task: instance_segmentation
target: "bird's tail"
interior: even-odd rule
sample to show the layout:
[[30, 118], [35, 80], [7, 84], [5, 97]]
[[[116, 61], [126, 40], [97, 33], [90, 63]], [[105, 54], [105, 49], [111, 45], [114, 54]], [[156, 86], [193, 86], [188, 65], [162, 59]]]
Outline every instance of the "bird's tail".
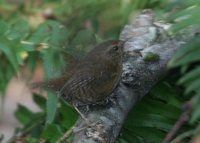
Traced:
[[65, 78], [61, 77], [62, 78], [58, 78], [46, 81], [36, 82], [31, 83], [29, 86], [31, 89], [41, 88], [46, 89], [50, 89], [56, 91], [60, 91], [60, 90], [64, 85], [66, 81]]

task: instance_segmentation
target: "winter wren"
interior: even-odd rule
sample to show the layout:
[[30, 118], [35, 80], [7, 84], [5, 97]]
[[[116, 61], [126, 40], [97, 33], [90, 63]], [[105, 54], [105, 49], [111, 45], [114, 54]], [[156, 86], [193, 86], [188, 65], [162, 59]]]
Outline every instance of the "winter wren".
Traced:
[[93, 49], [78, 63], [74, 65], [61, 77], [57, 79], [49, 81], [42, 83], [43, 87], [47, 86], [54, 89], [58, 90], [59, 94], [69, 103], [73, 106], [77, 107], [80, 105], [96, 104], [101, 103], [107, 99], [110, 95], [117, 85], [120, 79], [122, 71], [122, 64], [123, 46], [124, 42], [119, 40], [109, 40], [98, 45]]

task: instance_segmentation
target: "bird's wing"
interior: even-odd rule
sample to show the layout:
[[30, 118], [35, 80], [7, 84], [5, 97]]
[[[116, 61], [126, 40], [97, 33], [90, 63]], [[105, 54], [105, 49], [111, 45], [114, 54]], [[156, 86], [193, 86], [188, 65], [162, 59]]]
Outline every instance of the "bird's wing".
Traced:
[[93, 102], [95, 97], [96, 96], [97, 96], [96, 90], [94, 88], [92, 84], [96, 79], [94, 71], [89, 68], [83, 68], [83, 69], [76, 71], [75, 72], [71, 77], [65, 84], [60, 91], [60, 95], [69, 102], [81, 102], [85, 104], [89, 104]]
[[71, 101], [71, 102], [75, 101], [79, 101], [86, 104], [95, 104], [96, 102], [100, 102], [107, 98], [111, 92], [112, 92], [116, 85], [114, 84], [117, 82], [113, 82], [117, 77], [118, 76], [114, 74], [116, 73], [107, 74], [107, 72], [105, 72], [98, 70], [95, 71], [94, 69], [90, 68], [84, 68], [80, 70], [75, 72], [73, 75], [63, 87], [60, 92], [61, 96], [65, 98], [67, 101]]

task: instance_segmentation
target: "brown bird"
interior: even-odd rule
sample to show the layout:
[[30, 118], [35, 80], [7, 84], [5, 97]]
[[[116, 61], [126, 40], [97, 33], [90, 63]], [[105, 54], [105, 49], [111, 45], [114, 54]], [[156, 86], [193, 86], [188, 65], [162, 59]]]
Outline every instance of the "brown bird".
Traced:
[[83, 116], [77, 108], [79, 106], [93, 104], [98, 104], [103, 102], [110, 97], [111, 94], [116, 87], [120, 79], [122, 71], [122, 64], [123, 46], [124, 42], [119, 40], [109, 40], [98, 45], [93, 49], [80, 61], [67, 70], [65, 74], [61, 77], [56, 79], [40, 83], [36, 83], [35, 86], [39, 86], [44, 87], [51, 88], [58, 91], [59, 95], [76, 109], [81, 115], [84, 118]]

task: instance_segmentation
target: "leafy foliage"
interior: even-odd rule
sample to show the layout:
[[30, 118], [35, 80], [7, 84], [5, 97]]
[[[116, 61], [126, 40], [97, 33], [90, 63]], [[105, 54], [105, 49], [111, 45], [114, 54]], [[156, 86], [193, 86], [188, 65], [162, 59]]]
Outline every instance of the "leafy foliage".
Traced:
[[[137, 10], [147, 8], [151, 8], [155, 10], [158, 17], [163, 18], [164, 14], [168, 16], [167, 20], [174, 23], [172, 30], [175, 35], [187, 27], [194, 27], [199, 24], [199, 0], [174, 0], [170, 1], [160, 0], [103, 0], [89, 0], [85, 1], [77, 0], [61, 0], [59, 1], [47, 0], [43, 3], [39, 3], [35, 1], [29, 2], [22, 1], [18, 3], [11, 4], [6, 1], [0, 1], [0, 6], [1, 12], [0, 17], [5, 20], [0, 20], [0, 70], [0, 88], [0, 92], [4, 93], [9, 80], [15, 75], [19, 74], [22, 66], [27, 66], [33, 73], [38, 62], [42, 62], [45, 74], [45, 79], [53, 78], [62, 74], [62, 71], [66, 69], [70, 61], [70, 57], [80, 58], [86, 54], [95, 44], [103, 39], [114, 38], [118, 38], [120, 30], [128, 21], [130, 16], [134, 15]], [[199, 63], [200, 57], [199, 44], [200, 40], [197, 35], [195, 38], [190, 39], [188, 43], [176, 53], [174, 57], [168, 65], [173, 68], [177, 67], [181, 69], [181, 74], [176, 70], [173, 76], [169, 74], [166, 79], [164, 79], [154, 87], [147, 97], [140, 102], [131, 112], [122, 130], [122, 134], [117, 141], [123, 143], [136, 142], [134, 143], [155, 142], [161, 142], [165, 135], [172, 127], [181, 113], [181, 105], [189, 98], [195, 96], [195, 104], [189, 126], [183, 128], [182, 133], [186, 132], [191, 128], [193, 136], [199, 132], [200, 103], [199, 89], [200, 83], [199, 77], [200, 73]], [[42, 139], [53, 143], [63, 135], [76, 121], [78, 114], [61, 99], [57, 98], [54, 93], [49, 92], [47, 99], [35, 94], [33, 99], [37, 105], [41, 108], [41, 112], [35, 113], [31, 111], [23, 105], [19, 105], [18, 109], [15, 113], [16, 118], [25, 126], [16, 132], [26, 137], [26, 142], [37, 142]], [[53, 20], [46, 18], [43, 14], [43, 9], [51, 8], [55, 17]], [[149, 55], [150, 60], [156, 60], [160, 58], [155, 55]], [[32, 17], [37, 18], [32, 21]], [[173, 83], [178, 80], [177, 84]], [[196, 128], [191, 127], [196, 126]]]
[[[13, 75], [14, 73], [18, 72], [20, 65], [22, 65], [24, 61], [26, 54], [27, 51], [25, 50], [20, 41], [22, 39], [26, 36], [26, 34], [28, 31], [28, 24], [24, 21], [19, 22], [21, 23], [16, 22], [15, 24], [11, 24], [9, 25], [3, 21], [0, 21], [0, 28], [2, 29], [0, 32], [0, 38], [1, 36], [0, 45], [0, 53], [1, 61], [0, 68], [5, 70], [0, 72], [0, 80], [4, 82], [1, 82], [0, 85], [0, 91], [4, 92], [5, 89], [8, 82]], [[20, 25], [23, 24], [24, 27], [20, 29]]]
[[[162, 81], [153, 88], [149, 95], [148, 95], [139, 103], [137, 105], [129, 114], [122, 131], [122, 135], [119, 139], [120, 141], [122, 137], [124, 141], [128, 142], [135, 141], [139, 143], [148, 142], [153, 142], [157, 143], [162, 141], [165, 136], [166, 133], [169, 132], [173, 125], [174, 124], [181, 113], [181, 111], [180, 106], [178, 106], [180, 103], [178, 93], [177, 93], [170, 87], [166, 83]], [[170, 91], [171, 92], [166, 92], [166, 91]]]
[[175, 33], [176, 32], [185, 28], [189, 27], [190, 26], [194, 26], [192, 27], [199, 25], [200, 21], [199, 19], [200, 17], [198, 13], [199, 13], [199, 7], [200, 1], [198, 0], [189, 0], [191, 1], [183, 0], [177, 0], [174, 6], [175, 8], [179, 8], [179, 6], [181, 10], [175, 11], [175, 13], [169, 17], [169, 20], [172, 21], [176, 22], [172, 29]]
[[[200, 68], [199, 64], [200, 60], [199, 54], [200, 56], [200, 46], [199, 48], [200, 39], [198, 31], [197, 31], [195, 35], [179, 50], [177, 52], [169, 64], [169, 67], [180, 67], [181, 69], [182, 76], [180, 78], [177, 83], [179, 85], [184, 86], [185, 93], [183, 93], [191, 98], [192, 98], [193, 113], [192, 113], [190, 121], [190, 124], [195, 126], [197, 128], [194, 128], [190, 131], [192, 136], [193, 135], [199, 134], [199, 127], [200, 111], [199, 113], [200, 107], [200, 89]], [[195, 0], [189, 1], [183, 0], [185, 1], [179, 1], [178, 5], [179, 3], [184, 4], [186, 8], [179, 11], [178, 13], [171, 17], [171, 19], [176, 20], [174, 19], [179, 19], [179, 21], [172, 28], [173, 31], [177, 33], [181, 31], [186, 32], [184, 31], [188, 32], [189, 31], [183, 29], [189, 27], [195, 28], [195, 27], [200, 24], [199, 17], [198, 13], [200, 6], [199, 7], [200, 2], [199, 0]], [[184, 134], [183, 137], [184, 139]]]
[[41, 136], [46, 140], [48, 140], [53, 143], [57, 141], [62, 134], [62, 132], [59, 125], [49, 124], [48, 124], [46, 128], [44, 130]]

